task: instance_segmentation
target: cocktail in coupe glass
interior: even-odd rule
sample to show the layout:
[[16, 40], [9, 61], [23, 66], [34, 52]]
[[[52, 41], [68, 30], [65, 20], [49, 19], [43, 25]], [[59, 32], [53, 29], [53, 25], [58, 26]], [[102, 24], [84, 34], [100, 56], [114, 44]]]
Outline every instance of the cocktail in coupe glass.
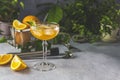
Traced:
[[42, 40], [43, 52], [43, 61], [35, 64], [33, 67], [35, 70], [43, 71], [47, 71], [55, 69], [55, 65], [51, 63], [47, 62], [47, 57], [46, 59], [47, 55], [47, 49], [48, 43], [47, 45], [47, 40], [54, 39], [52, 38], [56, 37], [59, 32], [59, 25], [55, 23], [45, 23], [41, 24], [36, 24], [36, 26], [31, 26], [30, 31], [34, 37], [40, 40]]

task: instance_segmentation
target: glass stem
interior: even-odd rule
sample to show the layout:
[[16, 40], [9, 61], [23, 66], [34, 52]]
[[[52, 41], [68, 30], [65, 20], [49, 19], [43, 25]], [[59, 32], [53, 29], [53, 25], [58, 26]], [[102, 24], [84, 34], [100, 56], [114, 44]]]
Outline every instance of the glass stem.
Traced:
[[46, 65], [47, 64], [47, 60], [46, 62], [47, 56], [47, 48], [48, 44], [47, 41], [43, 40], [42, 44], [43, 48], [43, 61]]

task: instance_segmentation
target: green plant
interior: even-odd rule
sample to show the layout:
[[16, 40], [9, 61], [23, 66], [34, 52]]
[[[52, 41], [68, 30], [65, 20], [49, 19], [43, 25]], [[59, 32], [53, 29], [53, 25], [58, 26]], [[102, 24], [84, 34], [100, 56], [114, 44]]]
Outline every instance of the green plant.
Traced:
[[69, 43], [70, 42], [70, 38], [71, 38], [69, 34], [68, 33], [60, 32], [56, 37], [52, 39], [52, 44], [63, 44], [64, 45]]
[[110, 30], [106, 29], [105, 27], [107, 25], [113, 26], [112, 27], [112, 29], [115, 29], [115, 27], [119, 27], [119, 23], [120, 24], [118, 21], [120, 17], [119, 3], [118, 5], [115, 1], [116, 0], [101, 0], [103, 1], [95, 0], [76, 0], [72, 3], [66, 4], [67, 5], [63, 6], [64, 15], [63, 18], [60, 23], [62, 26], [62, 31], [68, 33], [72, 35], [77, 34], [81, 35], [81, 37], [83, 37], [88, 38], [91, 43], [92, 40], [92, 42], [100, 39], [101, 33], [102, 35], [100, 28], [101, 30], [101, 25], [104, 24], [105, 26], [104, 27], [104, 31], [107, 32], [111, 33]]
[[7, 39], [3, 36], [1, 37], [0, 38], [0, 43], [8, 42], [7, 41]]
[[59, 4], [58, 0], [57, 3], [49, 3], [39, 4], [38, 3], [37, 8], [42, 7], [44, 7], [43, 10], [42, 10], [39, 12], [38, 12], [37, 16], [44, 14], [44, 16], [45, 16], [43, 21], [52, 22], [54, 22], [59, 23], [63, 16], [63, 11]]
[[14, 19], [18, 18], [20, 12], [20, 8], [19, 10], [20, 6], [22, 9], [24, 6], [23, 2], [19, 2], [18, 0], [0, 0], [0, 6], [1, 4], [0, 11], [0, 20], [3, 21], [9, 22], [13, 20]]
[[[111, 10], [111, 13], [109, 13], [109, 15], [106, 14], [106, 15], [103, 15], [100, 21], [100, 27], [102, 28], [100, 30], [101, 33], [110, 34], [111, 35], [111, 31], [116, 29], [115, 29], [120, 27], [120, 23], [118, 21], [120, 17], [120, 10], [116, 10], [112, 12]], [[111, 14], [111, 13], [113, 13]], [[110, 17], [109, 17], [110, 16]]]
[[[22, 45], [18, 45], [18, 48], [22, 50], [21, 51], [22, 53], [27, 52], [38, 51], [42, 51], [42, 47], [43, 49], [42, 45], [42, 41], [41, 41], [37, 39], [36, 40], [29, 42], [25, 43], [27, 44]], [[48, 42], [48, 49], [51, 49], [51, 44], [52, 43]], [[1, 43], [1, 38], [0, 41]], [[3, 42], [3, 41], [2, 40], [2, 42]]]

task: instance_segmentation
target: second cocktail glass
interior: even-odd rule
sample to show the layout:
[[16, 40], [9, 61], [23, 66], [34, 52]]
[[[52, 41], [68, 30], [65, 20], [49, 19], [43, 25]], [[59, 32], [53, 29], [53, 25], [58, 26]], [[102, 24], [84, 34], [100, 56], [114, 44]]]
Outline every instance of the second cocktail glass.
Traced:
[[33, 67], [35, 69], [41, 71], [47, 71], [55, 69], [55, 65], [51, 63], [47, 62], [47, 57], [46, 59], [47, 55], [47, 47], [48, 45], [47, 40], [54, 39], [52, 38], [56, 37], [59, 32], [59, 25], [55, 23], [44, 23], [42, 24], [36, 24], [36, 26], [31, 26], [30, 31], [34, 37], [40, 40], [42, 40], [43, 52], [43, 61], [35, 64]]

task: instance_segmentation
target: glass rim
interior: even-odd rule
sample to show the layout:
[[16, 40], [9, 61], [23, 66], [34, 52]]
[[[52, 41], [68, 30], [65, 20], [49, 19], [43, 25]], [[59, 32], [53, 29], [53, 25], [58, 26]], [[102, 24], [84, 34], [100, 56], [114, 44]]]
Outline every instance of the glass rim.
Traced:
[[40, 23], [35, 23], [38, 25], [42, 25], [40, 24], [47, 25], [47, 24], [50, 25], [48, 24], [58, 25], [59, 27], [59, 24], [55, 22], [42, 22]]

